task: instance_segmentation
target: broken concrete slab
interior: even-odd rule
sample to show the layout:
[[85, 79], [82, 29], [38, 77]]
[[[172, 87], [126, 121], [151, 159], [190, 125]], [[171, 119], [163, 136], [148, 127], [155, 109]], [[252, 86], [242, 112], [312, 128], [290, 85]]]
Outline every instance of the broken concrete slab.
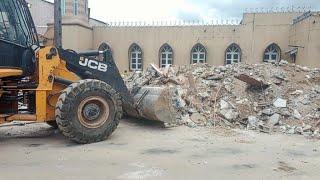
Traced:
[[272, 127], [278, 124], [279, 124], [280, 118], [281, 116], [280, 115], [276, 113], [277, 114], [275, 114], [268, 118], [270, 119], [268, 121], [267, 124]]
[[230, 107], [231, 107], [229, 103], [224, 100], [221, 100], [220, 103], [220, 109], [230, 109]]
[[248, 119], [248, 126], [249, 128], [253, 127], [257, 127], [259, 119], [258, 121], [258, 118], [255, 116], [249, 116]]
[[277, 98], [274, 102], [274, 104], [273, 102], [274, 107], [281, 108], [286, 108], [287, 106], [287, 100], [281, 98]]
[[269, 116], [273, 115], [275, 113], [271, 108], [267, 108], [262, 110], [262, 114]]
[[293, 113], [293, 117], [296, 119], [301, 120], [302, 119], [302, 115], [300, 114], [298, 110], [295, 109]]
[[234, 121], [238, 118], [239, 114], [239, 113], [232, 109], [222, 109], [220, 112], [222, 116], [226, 119], [230, 121]]
[[241, 74], [234, 77], [242, 81], [247, 83], [248, 85], [258, 88], [265, 89], [269, 87], [269, 85], [265, 83], [261, 80], [258, 80], [252, 77], [245, 74]]
[[196, 123], [201, 123], [202, 121], [202, 123], [206, 121], [206, 120], [205, 116], [204, 116], [199, 113], [193, 113], [190, 117], [191, 120]]

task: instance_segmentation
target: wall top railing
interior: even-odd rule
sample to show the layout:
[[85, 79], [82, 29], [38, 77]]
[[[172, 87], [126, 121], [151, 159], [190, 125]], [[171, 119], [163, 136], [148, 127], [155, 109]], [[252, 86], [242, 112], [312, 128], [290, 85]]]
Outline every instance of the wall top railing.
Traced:
[[[198, 20], [188, 21], [181, 20], [165, 21], [113, 21], [107, 22], [107, 27], [162, 27], [170, 26], [168, 27], [179, 26], [213, 26], [234, 25], [241, 25], [242, 23], [242, 18], [231, 18], [227, 19], [216, 19], [205, 21]], [[284, 7], [264, 8], [246, 8], [243, 13], [271, 13], [269, 14], [276, 13], [305, 13], [309, 12], [316, 11], [318, 10], [312, 10], [312, 6], [292, 6], [288, 7]]]
[[224, 25], [240, 25], [242, 19], [238, 18], [233, 18], [231, 19], [217, 19], [209, 21], [185, 21], [181, 20], [171, 21], [135, 21], [129, 22], [123, 21], [107, 22], [108, 26], [111, 27], [156, 27], [163, 26], [161, 27], [171, 26], [169, 27], [178, 26], [205, 26]]
[[311, 11], [315, 11], [317, 10], [313, 10], [311, 6], [290, 6], [286, 7], [275, 7], [267, 8], [263, 7], [259, 8], [246, 8], [244, 11], [244, 13], [291, 13], [289, 12], [295, 13], [293, 12], [301, 13]]

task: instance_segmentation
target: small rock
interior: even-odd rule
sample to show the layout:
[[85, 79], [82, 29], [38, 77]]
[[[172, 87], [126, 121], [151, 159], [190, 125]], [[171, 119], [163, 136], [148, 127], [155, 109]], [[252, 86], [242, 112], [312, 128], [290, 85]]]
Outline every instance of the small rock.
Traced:
[[198, 111], [194, 108], [190, 108], [189, 107], [188, 112], [194, 114], [192, 113], [197, 113]]
[[258, 120], [257, 117], [253, 116], [249, 116], [248, 119], [248, 127], [257, 127]]
[[299, 120], [303, 119], [302, 118], [302, 117], [298, 110], [295, 109], [293, 113], [293, 117]]
[[205, 78], [207, 80], [217, 80], [215, 81], [223, 79], [223, 75], [219, 74], [213, 74], [215, 75], [211, 75]]
[[292, 113], [285, 109], [281, 109], [279, 113], [281, 115], [286, 117], [290, 117]]
[[303, 127], [303, 132], [311, 131], [312, 127], [311, 125], [307, 125]]
[[280, 129], [281, 132], [285, 133], [287, 130], [286, 126], [281, 126]]
[[190, 118], [189, 115], [182, 116], [182, 120], [181, 118], [182, 123], [188, 126], [189, 127], [193, 128], [197, 126]]
[[295, 132], [301, 134], [303, 133], [303, 128], [299, 126], [300, 127], [296, 127]]
[[280, 115], [279, 114], [275, 114], [271, 116], [268, 121], [268, 125], [272, 127], [273, 126], [277, 125], [278, 124], [280, 119]]
[[294, 126], [290, 128], [287, 132], [289, 134], [295, 134], [295, 131], [296, 127]]
[[281, 60], [279, 63], [280, 66], [283, 66], [288, 64], [288, 61], [284, 60]]
[[281, 99], [283, 98], [278, 98], [278, 99], [274, 101], [273, 105], [278, 108], [283, 108], [287, 107], [287, 100]]
[[314, 88], [315, 92], [319, 93], [320, 95], [320, 86], [318, 85], [317, 84]]
[[230, 121], [234, 121], [235, 120], [239, 117], [239, 113], [232, 109], [222, 109], [220, 112], [224, 118]]
[[302, 70], [306, 72], [309, 72], [310, 70], [310, 68], [306, 67], [301, 67], [301, 71]]
[[203, 99], [205, 99], [211, 96], [206, 92], [202, 92], [204, 93], [200, 93], [197, 95]]
[[313, 133], [309, 131], [307, 132], [303, 132], [302, 135], [306, 137], [312, 136], [313, 134]]
[[204, 116], [199, 113], [195, 113], [193, 114], [192, 114], [190, 118], [193, 122], [198, 123], [204, 122], [206, 119]]
[[264, 114], [270, 116], [274, 114], [274, 112], [271, 108], [267, 108], [262, 110], [262, 114]]
[[291, 93], [289, 94], [292, 95], [300, 95], [304, 93], [302, 90], [297, 90]]
[[278, 73], [274, 75], [274, 77], [280, 80], [285, 81], [287, 80], [286, 75], [283, 73]]
[[227, 102], [223, 100], [221, 100], [220, 103], [220, 109], [229, 109], [230, 108], [230, 104]]
[[224, 66], [221, 66], [219, 67], [221, 72], [226, 72], [227, 70], [228, 69]]

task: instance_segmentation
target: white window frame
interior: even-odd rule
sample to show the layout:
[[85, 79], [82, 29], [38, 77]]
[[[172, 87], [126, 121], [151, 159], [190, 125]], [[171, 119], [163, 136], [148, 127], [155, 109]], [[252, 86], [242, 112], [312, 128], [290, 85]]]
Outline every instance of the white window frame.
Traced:
[[[141, 48], [137, 45], [133, 45], [130, 49], [130, 70], [135, 71], [142, 71], [142, 52]], [[132, 66], [134, 65], [135, 67]], [[140, 65], [140, 69], [139, 67]]]
[[61, 0], [61, 14], [62, 16], [66, 14], [66, 0]]
[[85, 14], [88, 15], [88, 0], [85, 0]]
[[[276, 62], [280, 60], [280, 51], [279, 53], [280, 49], [274, 44], [273, 44], [269, 46], [268, 46], [264, 53], [263, 60], [264, 58], [264, 62], [270, 62], [268, 63]], [[275, 59], [271, 57], [275, 56]], [[265, 57], [268, 56], [268, 58]]]
[[73, 15], [78, 15], [78, 6], [79, 8], [78, 0], [73, 0]]
[[[236, 45], [234, 44], [229, 46], [226, 52], [225, 60], [226, 64], [230, 64], [239, 63], [241, 60], [241, 51], [239, 47]], [[236, 55], [237, 57], [237, 58], [235, 57]], [[231, 57], [228, 57], [229, 56]]]
[[[172, 48], [168, 45], [165, 45], [161, 48], [160, 53], [160, 68], [163, 68], [169, 65], [172, 65], [173, 63], [173, 52]], [[166, 63], [163, 63], [164, 62]]]
[[[192, 48], [191, 58], [192, 64], [201, 63], [206, 63], [206, 50], [204, 46], [200, 44], [198, 44], [193, 47], [195, 48]], [[204, 57], [201, 57], [202, 56]]]

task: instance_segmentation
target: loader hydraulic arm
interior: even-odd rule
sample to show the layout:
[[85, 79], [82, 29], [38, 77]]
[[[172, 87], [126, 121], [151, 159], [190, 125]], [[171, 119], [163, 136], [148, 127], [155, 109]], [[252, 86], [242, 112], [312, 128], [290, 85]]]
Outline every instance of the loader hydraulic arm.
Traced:
[[[118, 69], [110, 54], [111, 53], [107, 51], [101, 52], [96, 51], [96, 52], [93, 51], [85, 53], [77, 53], [73, 51], [70, 51], [62, 49], [58, 49], [59, 56], [62, 60], [66, 61], [67, 69], [76, 74], [82, 79], [96, 79], [104, 82], [108, 84], [113, 87], [113, 89], [117, 91], [120, 95], [124, 103], [130, 105], [128, 106], [133, 106], [134, 103], [133, 98], [124, 82]], [[91, 57], [97, 56], [103, 52], [104, 60], [103, 61], [99, 61]]]

